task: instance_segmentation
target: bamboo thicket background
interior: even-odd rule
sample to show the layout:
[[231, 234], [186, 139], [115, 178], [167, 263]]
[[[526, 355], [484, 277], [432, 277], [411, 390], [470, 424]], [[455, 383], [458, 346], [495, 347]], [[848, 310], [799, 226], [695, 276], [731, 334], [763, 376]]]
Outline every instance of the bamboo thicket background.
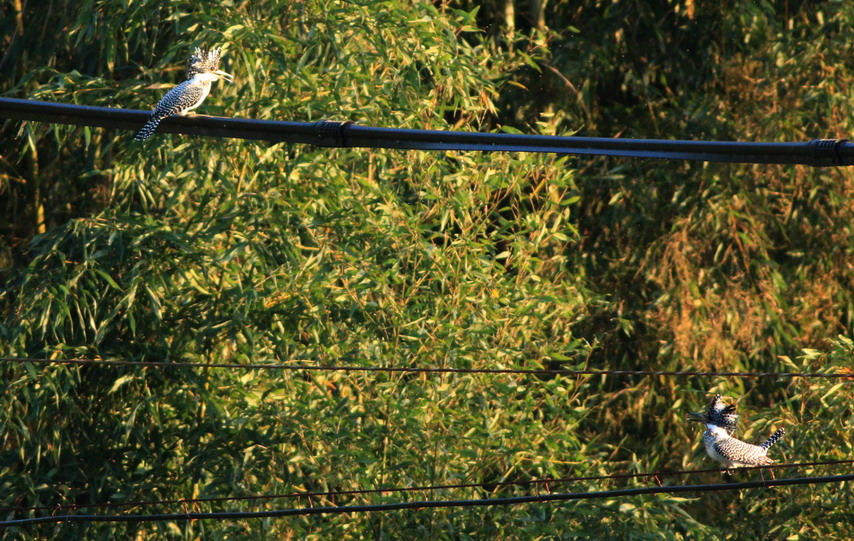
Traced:
[[[854, 180], [849, 169], [564, 158], [542, 155], [330, 149], [160, 134], [142, 145], [128, 132], [6, 121], [0, 132], [0, 356], [162, 361], [480, 368], [579, 368], [754, 371], [843, 371], [854, 366]], [[279, 120], [351, 120], [377, 126], [629, 137], [797, 141], [851, 134], [854, 5], [849, 2], [552, 2], [297, 2], [264, 0], [224, 2], [14, 1], [0, 8], [0, 90], [6, 96], [147, 110], [182, 77], [187, 55], [197, 45], [220, 45], [236, 84], [217, 83], [199, 113]], [[685, 412], [705, 406], [710, 391], [741, 399], [744, 439], [757, 442], [782, 425], [788, 434], [771, 455], [785, 463], [852, 458], [852, 385], [834, 380], [640, 377], [537, 377], [532, 375], [324, 373], [6, 365], [0, 383], [0, 507], [24, 507], [514, 480], [712, 467]], [[321, 538], [592, 538], [848, 538], [852, 527], [850, 483], [677, 497], [666, 495], [501, 508], [447, 509], [251, 521], [33, 526], [2, 532], [7, 537]], [[497, 486], [492, 490], [439, 493], [446, 499], [527, 494], [526, 486]], [[401, 494], [336, 497], [334, 504], [401, 501]], [[569, 491], [649, 484], [643, 480], [577, 483]], [[684, 482], [718, 482], [721, 476], [710, 472]], [[819, 467], [779, 475], [825, 474]]]

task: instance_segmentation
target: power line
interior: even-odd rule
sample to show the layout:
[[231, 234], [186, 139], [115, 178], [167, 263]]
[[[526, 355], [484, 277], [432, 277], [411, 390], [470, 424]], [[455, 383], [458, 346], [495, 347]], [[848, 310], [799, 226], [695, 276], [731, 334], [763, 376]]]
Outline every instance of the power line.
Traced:
[[854, 474], [833, 476], [778, 479], [739, 483], [645, 487], [593, 492], [542, 494], [531, 496], [460, 500], [430, 500], [384, 504], [325, 507], [316, 507], [255, 511], [193, 512], [167, 514], [109, 515], [57, 515], [0, 521], [0, 527], [21, 526], [43, 523], [66, 522], [138, 522], [204, 520], [240, 520], [260, 518], [276, 518], [292, 516], [378, 512], [401, 510], [419, 510], [427, 508], [450, 508], [483, 507], [622, 497], [652, 494], [723, 491], [786, 486], [837, 483], [854, 480]]
[[343, 365], [265, 364], [214, 363], [108, 360], [78, 358], [74, 359], [56, 359], [13, 357], [0, 357], [0, 362], [21, 363], [108, 366], [135, 366], [155, 368], [221, 368], [251, 370], [310, 371], [365, 372], [404, 373], [462, 373], [539, 375], [543, 376], [554, 375], [579, 376], [585, 375], [598, 376], [621, 376], [718, 377], [758, 378], [809, 378], [854, 379], [854, 373], [788, 372], [735, 372], [642, 370], [574, 369], [454, 368], [430, 367], [356, 366]]
[[[173, 116], [164, 120], [158, 131], [163, 132], [277, 142], [311, 144], [327, 147], [407, 149], [434, 151], [497, 151], [551, 153], [567, 155], [628, 157], [739, 163], [800, 164], [815, 166], [841, 166], [854, 165], [854, 144], [846, 140], [826, 139], [788, 143], [600, 138], [406, 129], [361, 126], [350, 122], [323, 121], [312, 123], [215, 117], [196, 115], [190, 117]], [[108, 108], [0, 97], [0, 118], [136, 130], [144, 124], [150, 115], [150, 111]]]
[[[315, 492], [296, 492], [281, 494], [275, 494], [160, 500], [103, 503], [95, 504], [58, 504], [51, 506], [13, 507], [0, 507], [0, 512], [17, 511], [25, 511], [60, 510], [131, 507], [143, 507], [205, 503], [217, 503], [264, 500], [314, 498], [329, 498], [334, 500], [335, 497], [390, 493], [423, 492], [443, 490], [453, 490], [473, 488], [485, 488], [511, 486], [548, 486], [554, 484], [566, 484], [584, 481], [647, 478], [659, 478], [721, 472], [720, 468], [710, 469], [663, 471], [640, 473], [623, 473], [604, 475], [488, 482], [402, 487], [384, 487], [373, 489]], [[761, 469], [775, 469], [850, 464], [854, 464], [854, 460], [837, 460], [831, 461], [774, 464], [739, 468], [740, 472]]]

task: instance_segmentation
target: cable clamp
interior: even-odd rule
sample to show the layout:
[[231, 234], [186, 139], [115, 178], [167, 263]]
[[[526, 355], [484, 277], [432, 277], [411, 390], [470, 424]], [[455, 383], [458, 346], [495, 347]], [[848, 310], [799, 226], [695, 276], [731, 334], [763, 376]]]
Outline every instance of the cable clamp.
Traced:
[[349, 143], [347, 136], [347, 131], [349, 126], [355, 124], [351, 120], [341, 122], [337, 121], [322, 120], [313, 124], [316, 131], [316, 145], [326, 147], [348, 147]]
[[814, 161], [813, 165], [820, 166], [837, 166], [842, 164], [842, 159], [840, 151], [840, 146], [848, 139], [814, 139], [809, 144], [810, 156]]

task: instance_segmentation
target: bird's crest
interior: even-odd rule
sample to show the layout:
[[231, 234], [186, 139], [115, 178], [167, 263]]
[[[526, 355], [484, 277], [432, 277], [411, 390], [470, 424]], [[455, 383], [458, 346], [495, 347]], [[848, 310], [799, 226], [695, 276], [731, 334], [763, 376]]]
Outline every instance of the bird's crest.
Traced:
[[187, 73], [188, 79], [197, 73], [218, 71], [221, 58], [221, 49], [217, 47], [209, 50], [205, 48], [197, 48], [191, 56], [188, 63]]
[[709, 406], [707, 417], [713, 423], [723, 427], [731, 434], [736, 430], [739, 416], [735, 413], [736, 409], [736, 405], [726, 405], [723, 400], [720, 394], [716, 394]]

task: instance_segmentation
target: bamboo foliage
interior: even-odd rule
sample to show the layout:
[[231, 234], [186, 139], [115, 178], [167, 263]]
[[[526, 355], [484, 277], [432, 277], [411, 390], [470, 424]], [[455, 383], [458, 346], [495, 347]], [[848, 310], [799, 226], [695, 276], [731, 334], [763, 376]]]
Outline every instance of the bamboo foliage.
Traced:
[[[366, 366], [778, 370], [851, 370], [851, 178], [848, 172], [605, 161], [581, 162], [552, 156], [318, 148], [157, 134], [146, 144], [134, 143], [131, 133], [8, 121], [1, 128], [0, 355], [196, 362], [345, 364]], [[787, 140], [823, 129], [849, 132], [845, 44], [829, 54], [826, 40], [838, 39], [852, 9], [810, 11], [794, 4], [786, 16], [767, 6], [725, 8], [719, 19], [691, 1], [637, 9], [624, 4], [537, 2], [543, 19], [493, 27], [512, 3], [384, 2], [268, 1], [212, 3], [97, 0], [80, 3], [52, 0], [11, 6], [0, 19], [6, 54], [0, 62], [4, 95], [147, 110], [181, 78], [188, 53], [198, 45], [220, 45], [234, 85], [218, 82], [198, 113], [302, 121], [330, 119], [409, 128], [522, 131], [549, 134], [724, 137]], [[46, 506], [473, 482], [709, 467], [696, 428], [684, 422], [684, 411], [700, 408], [708, 391], [741, 397], [746, 435], [755, 440], [780, 425], [788, 431], [775, 456], [785, 462], [851, 458], [851, 385], [799, 379], [765, 382], [752, 380], [321, 373], [2, 365], [0, 506]], [[808, 530], [824, 538], [845, 538], [850, 530], [846, 487], [826, 486], [809, 492], [794, 490], [689, 498], [658, 495], [619, 501], [219, 523], [104, 524], [75, 529], [62, 524], [2, 532], [7, 537], [205, 537], [383, 538], [722, 537], [790, 538]], [[522, 486], [434, 494], [445, 499], [523, 494]], [[395, 493], [312, 501], [313, 505], [398, 501]], [[581, 482], [561, 490], [603, 490], [598, 482]], [[789, 80], [803, 91], [786, 93]]]

